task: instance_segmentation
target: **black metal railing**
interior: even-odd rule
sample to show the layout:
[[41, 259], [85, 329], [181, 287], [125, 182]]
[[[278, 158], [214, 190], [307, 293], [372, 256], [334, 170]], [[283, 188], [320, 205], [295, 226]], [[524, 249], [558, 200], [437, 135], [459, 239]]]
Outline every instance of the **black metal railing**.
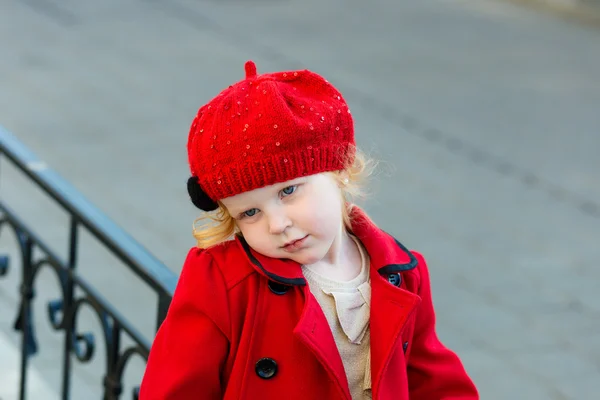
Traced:
[[[95, 338], [91, 333], [77, 332], [77, 319], [83, 304], [95, 311], [101, 322], [106, 354], [106, 369], [103, 379], [104, 400], [122, 399], [124, 369], [132, 356], [137, 355], [147, 360], [150, 342], [128, 322], [111, 303], [77, 272], [78, 240], [81, 231], [85, 230], [132, 271], [156, 293], [158, 302], [156, 321], [157, 328], [165, 317], [177, 280], [176, 275], [90, 203], [67, 182], [43, 163], [10, 133], [0, 126], [0, 163], [6, 159], [25, 175], [67, 212], [70, 222], [67, 260], [55, 253], [0, 197], [0, 232], [10, 227], [16, 235], [22, 262], [21, 268], [20, 303], [14, 328], [21, 332], [20, 399], [25, 400], [28, 366], [28, 360], [38, 351], [32, 315], [32, 305], [35, 299], [34, 286], [40, 270], [47, 267], [56, 273], [60, 286], [61, 297], [46, 304], [51, 328], [64, 333], [64, 347], [62, 363], [62, 380], [61, 399], [70, 399], [73, 358], [87, 364], [94, 356]], [[0, 258], [0, 277], [5, 276], [9, 268], [9, 257], [3, 254]], [[134, 344], [128, 346], [123, 345], [125, 337]], [[137, 387], [131, 396], [137, 399]]]

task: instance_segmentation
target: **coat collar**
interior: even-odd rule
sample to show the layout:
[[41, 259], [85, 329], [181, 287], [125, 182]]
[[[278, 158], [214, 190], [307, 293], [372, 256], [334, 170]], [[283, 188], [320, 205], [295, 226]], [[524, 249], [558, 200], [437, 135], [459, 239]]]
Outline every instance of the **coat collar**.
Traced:
[[[357, 206], [353, 206], [351, 213], [352, 225], [352, 231], [364, 245], [371, 260], [371, 268], [375, 270], [382, 275], [401, 272], [415, 268], [417, 264], [417, 260], [411, 252], [392, 236], [378, 228], [372, 220]], [[269, 279], [285, 285], [305, 285], [306, 281], [302, 273], [301, 265], [289, 259], [276, 259], [265, 256], [253, 250], [248, 244], [243, 237], [239, 236], [235, 239], [251, 264], [258, 272]]]

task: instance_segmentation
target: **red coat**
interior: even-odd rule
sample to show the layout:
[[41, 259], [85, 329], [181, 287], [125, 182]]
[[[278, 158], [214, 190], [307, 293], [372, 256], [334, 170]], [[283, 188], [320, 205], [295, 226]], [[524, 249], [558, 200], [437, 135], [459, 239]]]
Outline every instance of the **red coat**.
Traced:
[[[267, 258], [251, 250], [242, 238], [208, 250], [192, 249], [187, 258], [168, 314], [153, 343], [141, 387], [140, 400], [201, 400], [280, 399], [293, 400], [322, 399], [351, 399], [342, 361], [326, 318], [303, 277], [300, 265], [292, 261]], [[435, 319], [431, 296], [428, 270], [422, 255], [408, 251], [392, 237], [379, 229], [359, 209], [352, 231], [363, 243], [371, 258], [371, 317], [370, 321], [372, 388], [373, 399], [401, 400], [479, 399], [477, 391], [458, 357], [440, 342], [435, 332]]]

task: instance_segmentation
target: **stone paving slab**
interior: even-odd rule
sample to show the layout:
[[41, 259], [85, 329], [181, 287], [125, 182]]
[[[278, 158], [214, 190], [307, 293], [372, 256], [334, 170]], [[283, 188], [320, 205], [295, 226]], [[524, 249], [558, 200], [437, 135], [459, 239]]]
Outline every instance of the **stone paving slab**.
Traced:
[[[13, 345], [0, 335], [0, 352], [2, 355], [2, 363], [0, 363], [0, 400], [9, 400], [18, 399], [19, 391], [18, 393], [20, 374], [18, 367], [19, 355]], [[36, 370], [30, 370], [28, 386], [27, 398], [33, 400], [58, 400], [59, 396], [44, 379], [41, 373]]]
[[596, 0], [507, 0], [519, 5], [526, 6], [554, 16], [580, 24], [587, 24], [592, 27], [596, 28], [600, 27], [600, 1]]
[[[0, 2], [0, 121], [85, 195], [177, 273], [192, 242], [190, 223], [197, 215], [185, 196], [187, 128], [198, 106], [228, 84], [243, 77], [243, 62], [253, 58], [261, 71], [308, 67], [321, 73], [344, 91], [355, 116], [359, 144], [384, 161], [366, 208], [374, 219], [408, 246], [422, 251], [429, 261], [440, 337], [460, 354], [485, 399], [595, 399], [600, 388], [600, 296], [597, 289], [600, 278], [600, 174], [600, 118], [600, 31], [545, 16], [501, 1], [425, 0], [419, 2], [290, 0], [286, 1], [108, 0], [101, 2], [31, 0]], [[80, 270], [149, 337], [153, 333], [155, 297], [89, 239], [85, 237]], [[46, 239], [64, 252], [65, 217], [3, 163], [0, 167], [0, 188], [4, 200], [17, 205], [26, 220], [36, 223]], [[102, 362], [76, 369], [81, 394], [100, 389], [96, 377]], [[39, 362], [41, 372], [54, 380], [56, 354], [47, 353]], [[56, 295], [55, 279], [49, 275], [40, 289], [40, 304]], [[40, 335], [41, 345], [54, 348], [59, 339]], [[144, 367], [133, 365], [128, 382], [135, 382]], [[94, 331], [94, 316], [88, 316], [83, 325]], [[0, 290], [10, 290], [0, 280]]]

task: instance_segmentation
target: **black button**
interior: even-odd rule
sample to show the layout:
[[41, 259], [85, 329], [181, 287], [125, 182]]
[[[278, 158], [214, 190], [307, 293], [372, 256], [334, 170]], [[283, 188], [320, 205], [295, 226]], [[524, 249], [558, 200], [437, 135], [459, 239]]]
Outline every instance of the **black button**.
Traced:
[[269, 379], [275, 376], [277, 372], [278, 367], [276, 362], [272, 359], [268, 358], [262, 358], [256, 363], [255, 370], [258, 376], [264, 379]]
[[408, 344], [408, 341], [407, 341], [403, 343], [403, 352], [406, 353], [408, 346], [409, 342]]
[[393, 285], [399, 287], [401, 283], [401, 278], [400, 274], [396, 273], [388, 275], [388, 281]]
[[269, 281], [268, 284], [270, 290], [274, 293], [278, 295], [282, 295], [286, 293], [289, 290], [290, 286], [281, 284], [273, 281]]

